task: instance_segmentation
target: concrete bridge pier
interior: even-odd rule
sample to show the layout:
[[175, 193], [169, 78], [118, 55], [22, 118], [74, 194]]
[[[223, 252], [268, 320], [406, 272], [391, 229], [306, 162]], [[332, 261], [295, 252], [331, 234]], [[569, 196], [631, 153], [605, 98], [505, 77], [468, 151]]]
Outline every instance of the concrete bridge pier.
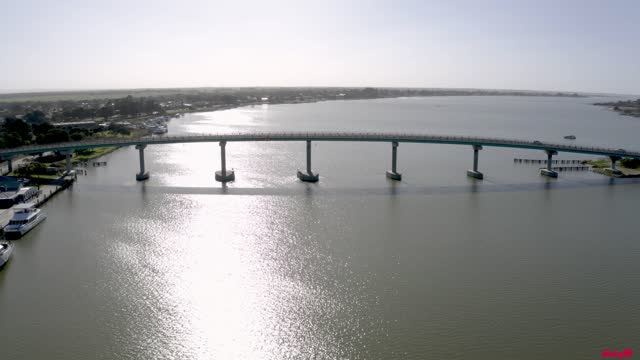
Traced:
[[541, 168], [540, 170], [540, 174], [544, 176], [553, 177], [551, 178], [556, 178], [558, 177], [558, 173], [552, 169], [552, 164], [553, 162], [552, 157], [553, 155], [557, 155], [557, 152], [552, 150], [545, 150], [545, 151], [547, 155], [547, 167], [545, 168]]
[[609, 156], [609, 157], [611, 161], [611, 167], [609, 168], [604, 169], [605, 173], [606, 173], [610, 175], [622, 175], [622, 173], [620, 170], [616, 169], [616, 162], [622, 159], [618, 156]]
[[12, 157], [8, 157], [4, 159], [7, 161], [8, 171], [10, 174], [13, 170], [13, 165], [12, 161], [13, 159]]
[[69, 173], [72, 169], [72, 153], [73, 152], [69, 151], [65, 154], [66, 156], [66, 172]]
[[223, 182], [223, 183], [235, 180], [235, 174], [233, 170], [227, 171], [226, 166], [226, 151], [225, 153], [226, 145], [226, 141], [222, 141], [219, 143], [221, 150], [221, 170], [215, 172], [215, 177], [216, 181]]
[[139, 144], [134, 147], [139, 151], [140, 173], [136, 174], [136, 180], [139, 181], [143, 181], [148, 179], [149, 177], [149, 173], [145, 171], [144, 153], [144, 149], [145, 149], [147, 145], [145, 144]]
[[319, 179], [319, 174], [314, 174], [311, 169], [311, 140], [306, 140], [306, 173], [304, 173], [299, 170], [298, 169], [297, 176], [301, 181], [308, 182], [317, 182]]
[[386, 172], [386, 177], [392, 180], [396, 180], [399, 181], [402, 179], [402, 175], [396, 171], [397, 163], [397, 149], [399, 145], [399, 143], [395, 141], [393, 142], [392, 143], [392, 166], [391, 170]]
[[471, 170], [467, 170], [467, 176], [477, 179], [483, 179], [483, 173], [482, 173], [478, 171], [478, 167], [479, 151], [483, 149], [481, 145], [471, 145], [473, 146], [474, 154], [473, 169]]
[[60, 152], [61, 154], [65, 155], [66, 160], [65, 165], [65, 174], [69, 174], [72, 169], [72, 159], [73, 151], [71, 150], [65, 150]]

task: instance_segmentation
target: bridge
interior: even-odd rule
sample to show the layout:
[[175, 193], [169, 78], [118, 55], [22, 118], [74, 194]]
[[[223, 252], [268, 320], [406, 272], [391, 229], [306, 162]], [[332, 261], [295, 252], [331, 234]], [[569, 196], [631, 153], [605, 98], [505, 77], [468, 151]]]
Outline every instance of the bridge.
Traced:
[[67, 170], [71, 171], [71, 155], [73, 151], [100, 147], [125, 146], [135, 146], [139, 151], [140, 171], [136, 176], [136, 180], [146, 180], [150, 175], [145, 171], [144, 158], [144, 149], [149, 145], [184, 143], [199, 143], [218, 142], [221, 148], [221, 170], [216, 172], [216, 180], [223, 182], [235, 180], [235, 172], [226, 169], [226, 142], [288, 141], [297, 141], [306, 142], [306, 172], [298, 171], [298, 178], [303, 181], [313, 182], [318, 181], [319, 175], [311, 171], [311, 142], [316, 141], [368, 142], [389, 142], [392, 146], [392, 163], [391, 170], [387, 171], [387, 177], [394, 180], [401, 180], [401, 175], [397, 170], [397, 150], [400, 143], [419, 143], [461, 145], [471, 146], [474, 152], [473, 169], [467, 171], [468, 176], [479, 179], [484, 177], [478, 170], [479, 151], [485, 146], [539, 150], [547, 154], [547, 167], [540, 170], [541, 175], [552, 177], [559, 176], [552, 168], [552, 157], [560, 152], [577, 153], [610, 157], [612, 167], [606, 170], [617, 175], [616, 162], [624, 157], [640, 159], [640, 152], [621, 149], [605, 148], [516, 139], [424, 134], [362, 132], [259, 132], [257, 133], [238, 133], [176, 136], [149, 136], [134, 138], [103, 138], [52, 144], [32, 145], [0, 150], [0, 157], [8, 162], [10, 172], [12, 157], [21, 154], [31, 154], [55, 151], [66, 153]]

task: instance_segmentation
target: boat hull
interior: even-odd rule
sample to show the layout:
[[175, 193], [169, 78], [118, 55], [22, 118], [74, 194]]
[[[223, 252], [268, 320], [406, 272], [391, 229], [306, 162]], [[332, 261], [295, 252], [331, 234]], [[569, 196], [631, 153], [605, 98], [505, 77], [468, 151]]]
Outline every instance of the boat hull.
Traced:
[[6, 265], [10, 258], [13, 250], [13, 245], [9, 243], [5, 243], [7, 244], [1, 244], [7, 246], [0, 254], [0, 269], [4, 268], [5, 264]]
[[30, 223], [25, 225], [18, 228], [8, 228], [10, 229], [5, 228], [4, 234], [6, 239], [19, 239], [34, 228], [39, 224], [46, 219], [46, 215], [40, 214], [37, 219]]

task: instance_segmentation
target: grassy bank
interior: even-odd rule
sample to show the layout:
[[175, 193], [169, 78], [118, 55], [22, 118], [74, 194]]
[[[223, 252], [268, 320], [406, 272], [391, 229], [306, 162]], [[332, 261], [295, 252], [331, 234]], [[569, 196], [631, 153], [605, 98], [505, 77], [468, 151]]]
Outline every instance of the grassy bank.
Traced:
[[[49, 163], [43, 166], [52, 166], [58, 169], [57, 173], [53, 174], [34, 173], [26, 174], [17, 174], [15, 171], [9, 174], [9, 176], [24, 177], [29, 178], [33, 184], [37, 184], [39, 185], [52, 183], [60, 179], [65, 169], [66, 160], [60, 160]], [[94, 148], [80, 151], [73, 156], [72, 160], [74, 163], [87, 162], [89, 161], [105, 155], [118, 149], [120, 147], [103, 147], [101, 148]]]
[[591, 160], [582, 162], [583, 164], [592, 166], [594, 172], [608, 176], [621, 177], [640, 177], [640, 167], [635, 166], [637, 163], [637, 161], [630, 159], [624, 159], [617, 163], [616, 169], [623, 173], [620, 175], [615, 175], [604, 169], [611, 169], [611, 161], [608, 159], [600, 159], [596, 160]]
[[119, 147], [103, 147], [101, 148], [97, 148], [82, 150], [77, 152], [73, 159], [74, 162], [86, 162], [97, 158], [107, 154], [116, 150]]
[[29, 176], [29, 178], [33, 179], [48, 180], [56, 180], [60, 178], [60, 175], [57, 174], [53, 175], [47, 175], [38, 174], [34, 174]]
[[[114, 151], [120, 147], [110, 146], [112, 147], [108, 147], [94, 148], [76, 151], [73, 158], [73, 162], [86, 162], [97, 158], [105, 155]], [[139, 137], [149, 134], [144, 130], [137, 130], [132, 130], [130, 134], [122, 134], [111, 131], [107, 131], [96, 133], [91, 138], [122, 138], [122, 139]]]
[[611, 166], [611, 162], [607, 159], [599, 159], [597, 160], [590, 160], [581, 162], [583, 163], [583, 164], [592, 166], [594, 168], [608, 168]]

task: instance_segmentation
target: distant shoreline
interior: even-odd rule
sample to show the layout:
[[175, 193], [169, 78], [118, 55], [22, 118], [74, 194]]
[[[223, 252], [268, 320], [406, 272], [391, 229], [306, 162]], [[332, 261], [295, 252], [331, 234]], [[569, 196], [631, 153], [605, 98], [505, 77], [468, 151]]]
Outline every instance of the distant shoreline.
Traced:
[[535, 96], [558, 97], [585, 97], [594, 96], [586, 93], [526, 90], [507, 90], [459, 88], [374, 88], [352, 87], [262, 87], [258, 88], [245, 87], [241, 88], [174, 88], [140, 89], [88, 90], [44, 91], [0, 92], [0, 104], [33, 102], [31, 103], [92, 100], [106, 100], [130, 95], [136, 97], [173, 97], [188, 96], [194, 94], [217, 94], [262, 93], [295, 92], [306, 93], [312, 96], [318, 96], [318, 93], [327, 92], [346, 93], [368, 89], [375, 89], [388, 94], [395, 94], [392, 96], [384, 95], [376, 97], [366, 97], [371, 98], [406, 97], [439, 96]]
[[[371, 98], [336, 99], [314, 99], [306, 101], [259, 102], [219, 105], [208, 108], [199, 108], [167, 111], [167, 115], [174, 115], [180, 113], [191, 113], [212, 112], [236, 109], [245, 107], [267, 105], [286, 105], [307, 104], [323, 102], [348, 101], [361, 101], [387, 99], [431, 98], [436, 97], [469, 97], [473, 96], [494, 97], [506, 97], [510, 96], [523, 97], [539, 97], [586, 98], [591, 96], [585, 95], [579, 95], [575, 96], [569, 95], [537, 94], [521, 94], [517, 95], [513, 94], [458, 94], [456, 95], [450, 94], [444, 95], [405, 96], [394, 96]], [[137, 119], [126, 119], [129, 120], [139, 120]]]
[[595, 103], [592, 105], [601, 106], [606, 106], [609, 110], [614, 111], [621, 115], [637, 117], [640, 117], [640, 98], [636, 100], [621, 101], [613, 102]]

